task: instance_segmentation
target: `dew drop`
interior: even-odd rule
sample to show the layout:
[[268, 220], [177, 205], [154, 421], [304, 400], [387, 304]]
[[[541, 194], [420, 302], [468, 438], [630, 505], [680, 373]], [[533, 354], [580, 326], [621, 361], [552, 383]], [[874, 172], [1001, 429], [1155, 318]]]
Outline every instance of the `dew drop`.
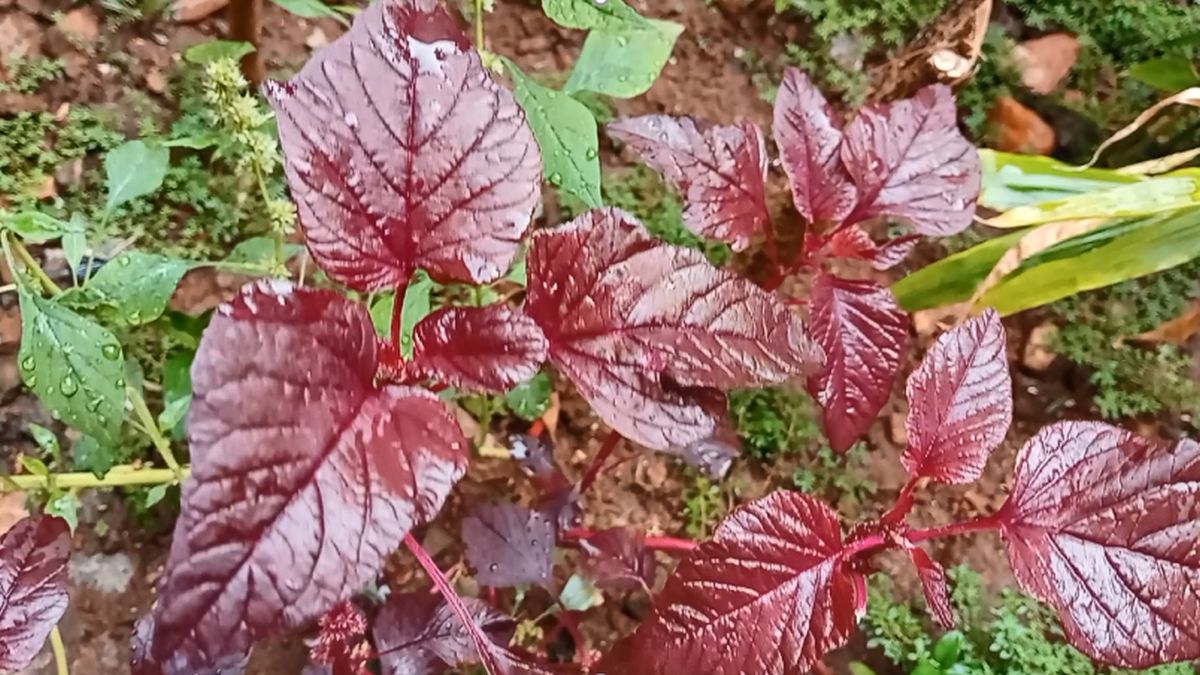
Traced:
[[109, 360], [116, 360], [120, 355], [120, 347], [115, 344], [106, 344], [101, 349], [102, 355]]
[[93, 413], [97, 412], [103, 403], [103, 398], [98, 397], [93, 399], [87, 403], [86, 408], [88, 411]]
[[595, 5], [599, 6], [603, 6], [607, 4], [608, 0], [593, 0]]
[[488, 567], [489, 571], [494, 572], [498, 571], [499, 567], [500, 566], [496, 563], [491, 563]]
[[21, 368], [26, 371], [32, 371], [34, 367], [35, 363], [34, 357], [31, 355], [26, 355], [21, 361]]
[[77, 380], [72, 375], [67, 375], [61, 382], [61, 390], [63, 395], [69, 398], [73, 396], [77, 393], [79, 388]]
[[561, 173], [555, 172], [549, 176], [549, 181], [552, 185], [559, 186], [561, 185], [563, 179]]
[[596, 149], [592, 148], [588, 148], [585, 154], [587, 159], [590, 160], [596, 159], [598, 155]]
[[131, 260], [130, 256], [126, 255], [125, 256], [121, 256], [119, 260], [118, 259], [118, 264], [123, 267], [127, 267], [131, 264]]

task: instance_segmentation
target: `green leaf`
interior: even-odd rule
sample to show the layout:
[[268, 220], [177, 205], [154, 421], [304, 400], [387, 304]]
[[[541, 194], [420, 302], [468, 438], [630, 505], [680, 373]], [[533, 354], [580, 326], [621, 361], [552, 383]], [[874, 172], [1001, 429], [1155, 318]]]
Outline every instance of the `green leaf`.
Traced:
[[648, 20], [649, 27], [616, 33], [593, 31], [589, 33], [577, 62], [564, 88], [564, 92], [590, 91], [620, 98], [630, 98], [643, 94], [654, 83], [671, 54], [675, 41], [683, 29], [682, 25], [670, 21]]
[[590, 30], [596, 29], [615, 33], [633, 29], [648, 28], [649, 21], [640, 15], [622, 0], [607, 0], [601, 3], [594, 0], [542, 0], [543, 11], [551, 20], [566, 28]]
[[149, 145], [139, 139], [125, 143], [111, 150], [104, 159], [108, 197], [105, 209], [109, 211], [120, 205], [158, 190], [165, 177], [169, 161], [169, 149], [160, 145]]
[[220, 134], [213, 132], [209, 132], [184, 137], [168, 139], [161, 142], [162, 146], [168, 148], [179, 147], [198, 150], [205, 149], [219, 145], [222, 139]]
[[909, 275], [893, 284], [892, 291], [902, 307], [909, 312], [962, 302], [970, 298], [975, 289], [1009, 248], [1025, 234], [1026, 230], [1017, 230], [989, 240], [967, 250], [944, 258]]
[[[175, 437], [182, 438], [186, 431], [186, 415], [189, 410], [192, 396], [192, 386], [190, 369], [195, 357], [195, 349], [173, 351], [167, 358], [164, 364], [162, 381], [164, 410], [159, 420], [165, 434], [169, 428]], [[183, 408], [176, 411], [179, 416], [175, 424], [163, 426], [164, 417], [174, 408]]]
[[1168, 56], [1149, 60], [1135, 64], [1129, 68], [1128, 74], [1131, 78], [1162, 90], [1174, 92], [1200, 84], [1200, 78], [1191, 59], [1181, 56]]
[[120, 324], [131, 326], [141, 325], [155, 320], [162, 314], [183, 275], [195, 266], [193, 262], [130, 250], [105, 264], [88, 283], [87, 290], [97, 294], [114, 307], [113, 319]]
[[1138, 227], [1079, 255], [1043, 263], [1013, 274], [994, 287], [981, 298], [980, 306], [991, 306], [1004, 315], [1035, 307], [1084, 291], [1103, 287], [1181, 265], [1200, 256], [1200, 206], [1150, 218]]
[[962, 632], [956, 630], [950, 631], [940, 637], [933, 647], [932, 654], [933, 658], [940, 664], [942, 668], [947, 668], [958, 662], [963, 650], [965, 638]]
[[562, 92], [542, 86], [527, 76], [510, 59], [503, 60], [513, 79], [515, 96], [524, 110], [541, 150], [546, 178], [552, 184], [572, 194], [590, 207], [601, 207], [599, 148], [596, 122], [590, 111], [582, 104]]
[[304, 18], [330, 18], [335, 20], [348, 27], [350, 23], [344, 15], [320, 0], [272, 0], [276, 4], [291, 13]]
[[50, 430], [40, 425], [30, 423], [29, 430], [34, 440], [47, 456], [54, 458], [58, 457], [60, 453], [60, 449], [57, 436]]
[[87, 239], [88, 224], [80, 214], [72, 214], [71, 220], [66, 224], [66, 230], [62, 237], [62, 246], [64, 255], [73, 274], [79, 269], [88, 246]]
[[201, 65], [225, 59], [239, 60], [246, 55], [255, 52], [255, 47], [248, 42], [221, 40], [213, 40], [195, 45], [187, 49], [184, 54], [184, 60], [194, 64]]
[[864, 663], [858, 661], [849, 663], [849, 669], [850, 675], [876, 675], [875, 671]]
[[176, 399], [164, 404], [164, 408], [158, 417], [158, 423], [160, 431], [166, 434], [173, 432], [180, 423], [186, 416], [190, 408], [192, 398], [190, 395], [185, 397]]
[[1155, 178], [1132, 184], [1115, 186], [1104, 190], [1014, 208], [988, 221], [989, 225], [1003, 228], [1022, 227], [1060, 221], [1090, 218], [1110, 218], [1138, 216], [1178, 209], [1200, 204], [1200, 194], [1196, 180], [1185, 176]]
[[540, 372], [528, 381], [518, 385], [505, 394], [505, 403], [514, 414], [523, 419], [531, 422], [541, 417], [549, 406], [552, 392], [551, 380], [546, 373]]
[[1141, 177], [1117, 173], [1113, 170], [1091, 168], [1083, 169], [1046, 157], [1006, 153], [990, 150], [979, 150], [983, 171], [982, 189], [979, 201], [980, 205], [999, 211], [1106, 189], [1123, 184], [1140, 182]]
[[[224, 260], [225, 262], [243, 264], [262, 264], [274, 261], [275, 251], [275, 238], [266, 236], [259, 236], [249, 238], [238, 243]], [[291, 243], [284, 243], [283, 250], [285, 261], [301, 253], [305, 249], [302, 245]]]
[[118, 463], [117, 451], [111, 446], [100, 444], [95, 438], [85, 435], [76, 442], [73, 448], [73, 460], [72, 465], [75, 470], [89, 471], [99, 478], [103, 478], [113, 466]]
[[66, 521], [69, 526], [71, 532], [74, 533], [78, 526], [78, 501], [73, 492], [65, 492], [50, 499], [46, 505], [45, 514], [59, 517]]
[[22, 323], [22, 338], [19, 355], [20, 371], [24, 382], [50, 410], [65, 422], [102, 442], [115, 445], [119, 440], [125, 401], [123, 352], [115, 336], [105, 328], [49, 300], [40, 298], [23, 285], [18, 288]]
[[146, 508], [150, 508], [159, 503], [165, 497], [170, 486], [169, 484], [160, 484], [152, 487], [147, 490], [144, 504]]
[[584, 611], [603, 604], [604, 600], [603, 594], [589, 581], [578, 574], [574, 574], [568, 580], [559, 595], [559, 600], [564, 608], [573, 611]]
[[27, 211], [14, 214], [8, 214], [0, 213], [0, 228], [13, 232], [26, 241], [37, 243], [43, 243], [61, 237], [67, 230], [69, 226], [66, 222], [35, 211]]
[[20, 461], [26, 472], [33, 475], [41, 477], [47, 477], [51, 474], [45, 463], [39, 458], [26, 455], [22, 455]]
[[[412, 334], [415, 324], [432, 312], [431, 295], [437, 284], [431, 280], [427, 273], [417, 269], [407, 287], [401, 312], [401, 325], [400, 344], [402, 355], [406, 358], [412, 358]], [[395, 299], [393, 294], [387, 294], [379, 297], [370, 309], [373, 323], [379, 335], [386, 340], [390, 340], [391, 322]]]

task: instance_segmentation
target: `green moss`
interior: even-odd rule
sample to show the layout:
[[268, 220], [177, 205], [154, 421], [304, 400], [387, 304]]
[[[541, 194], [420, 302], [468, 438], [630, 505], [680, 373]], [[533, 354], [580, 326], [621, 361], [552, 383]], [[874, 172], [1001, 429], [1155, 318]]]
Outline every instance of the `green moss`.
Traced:
[[11, 92], [28, 94], [36, 92], [44, 83], [54, 80], [62, 76], [64, 66], [62, 60], [39, 57], [11, 56], [4, 59], [3, 68], [7, 74], [7, 81], [0, 83], [0, 93]]
[[685, 533], [693, 539], [704, 539], [711, 535], [716, 526], [729, 510], [721, 485], [694, 470], [688, 469], [690, 481], [684, 493], [684, 503], [682, 512], [685, 522]]
[[769, 461], [782, 454], [799, 452], [820, 441], [821, 436], [820, 429], [811, 400], [806, 394], [788, 391], [780, 388], [736, 390], [730, 394], [730, 409], [734, 424], [741, 438], [746, 452], [760, 460]]
[[19, 113], [10, 117], [0, 118], [0, 194], [15, 210], [33, 206], [40, 187], [64, 163], [81, 158], [90, 153], [106, 151], [125, 140], [105, 118], [93, 109], [75, 105], [61, 123], [48, 113]]

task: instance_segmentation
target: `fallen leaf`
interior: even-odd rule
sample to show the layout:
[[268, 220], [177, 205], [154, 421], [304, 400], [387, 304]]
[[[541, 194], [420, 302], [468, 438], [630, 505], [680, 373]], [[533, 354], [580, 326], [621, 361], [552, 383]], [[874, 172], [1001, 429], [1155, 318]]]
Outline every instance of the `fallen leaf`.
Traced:
[[1055, 131], [1033, 111], [1009, 96], [1001, 96], [994, 102], [988, 114], [988, 134], [994, 148], [1002, 151], [1029, 154], [1048, 154], [1055, 148]]
[[1030, 332], [1022, 354], [1022, 365], [1033, 372], [1042, 372], [1049, 368], [1057, 356], [1051, 347], [1058, 328], [1053, 322], [1047, 322], [1037, 326]]
[[1013, 54], [1021, 69], [1022, 82], [1032, 91], [1038, 94], [1046, 95], [1055, 91], [1069, 73], [1078, 58], [1079, 50], [1079, 43], [1076, 37], [1067, 33], [1054, 33], [1023, 42], [1014, 48]]
[[173, 4], [173, 17], [175, 21], [183, 23], [196, 22], [213, 14], [228, 5], [229, 0], [176, 0]]
[[1082, 170], [1088, 168], [1095, 164], [1102, 152], [1113, 144], [1127, 137], [1143, 126], [1161, 110], [1175, 104], [1179, 104], [1200, 107], [1200, 87], [1192, 87], [1181, 91], [1154, 104], [1137, 116], [1135, 120], [1115, 133], [1098, 147], [1087, 165], [1079, 168]]
[[1169, 344], [1181, 347], [1186, 345], [1192, 337], [1200, 333], [1200, 301], [1192, 300], [1180, 315], [1167, 321], [1151, 330], [1129, 338], [1130, 341], [1148, 344]]

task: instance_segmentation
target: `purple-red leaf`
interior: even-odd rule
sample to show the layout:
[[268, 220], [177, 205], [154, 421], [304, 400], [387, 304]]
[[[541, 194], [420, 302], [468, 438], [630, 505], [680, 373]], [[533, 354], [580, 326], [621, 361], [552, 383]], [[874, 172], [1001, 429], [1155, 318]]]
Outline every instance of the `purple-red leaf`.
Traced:
[[1129, 668], [1144, 668], [1161, 663], [1200, 659], [1200, 484], [1200, 443], [1186, 439], [1173, 444], [1141, 438], [1125, 430], [1094, 422], [1063, 422], [1048, 426], [1029, 441], [1018, 458], [1011, 495], [996, 517], [1007, 544], [1009, 561], [1023, 589], [1057, 608], [1068, 638], [1074, 645], [1097, 660]]
[[981, 182], [981, 168], [976, 149], [958, 132], [955, 102], [949, 88], [939, 84], [923, 88], [914, 97], [892, 103], [864, 107], [845, 130], [841, 152], [842, 160], [858, 189], [858, 204], [847, 218], [851, 223], [882, 215], [905, 218], [918, 233], [942, 236], [959, 233], [971, 223]]
[[789, 178], [796, 208], [809, 223], [839, 223], [852, 211], [856, 203], [856, 189], [841, 159], [842, 130], [834, 123], [832, 110], [821, 93], [803, 72], [791, 67], [785, 73], [775, 101], [773, 133], [783, 166]]
[[772, 675], [807, 672], [826, 653], [846, 643], [856, 624], [860, 575], [846, 569], [842, 556], [844, 547], [838, 515], [820, 501], [797, 492], [779, 491], [738, 509], [721, 524], [711, 541], [706, 542], [680, 564], [655, 601], [654, 613], [632, 636], [618, 646], [603, 672], [631, 674], [703, 673], [707, 675]]
[[894, 267], [904, 260], [921, 239], [920, 235], [902, 235], [894, 238], [878, 246], [872, 264], [875, 270], [886, 271]]
[[609, 528], [579, 541], [583, 557], [581, 569], [584, 575], [598, 587], [609, 589], [643, 588], [649, 591], [654, 582], [656, 563], [653, 551], [645, 549], [644, 532], [631, 526]]
[[878, 247], [866, 232], [855, 224], [838, 230], [831, 235], [825, 245], [825, 253], [830, 257], [855, 259], [869, 261], [874, 259], [879, 251]]
[[631, 440], [656, 449], [680, 448], [715, 435], [723, 424], [726, 410], [722, 389], [779, 382], [803, 373], [820, 357], [800, 323], [783, 304], [749, 282], [729, 272], [713, 268], [700, 252], [656, 242], [631, 215], [617, 209], [596, 209], [561, 227], [536, 233], [528, 257], [529, 285], [525, 311], [540, 325], [550, 343], [549, 360], [572, 381], [604, 421]]
[[944, 628], [949, 629], [953, 628], [955, 623], [948, 590], [945, 571], [942, 565], [932, 559], [925, 550], [915, 546], [908, 549], [909, 555], [918, 571], [928, 610], [935, 620]]
[[332, 292], [296, 289], [286, 282], [270, 281], [247, 286], [238, 297], [218, 309], [201, 342], [192, 371], [194, 396], [188, 425], [193, 469], [183, 488], [182, 504], [155, 614], [152, 656], [160, 662], [182, 662], [199, 671], [225, 655], [245, 653], [254, 641], [308, 624], [368, 582], [411, 527], [434, 516], [466, 465], [466, 442], [456, 421], [434, 394], [412, 387], [375, 384], [379, 348], [368, 311]]
[[531, 584], [538, 584], [548, 589], [553, 588], [553, 558], [557, 531], [555, 523], [544, 514], [510, 502], [499, 502], [478, 507], [462, 521], [462, 538], [466, 546], [468, 559], [477, 572], [476, 577], [482, 585], [501, 587]]
[[547, 343], [538, 326], [528, 317], [502, 304], [483, 307], [450, 307], [437, 310], [417, 324], [413, 333], [414, 350], [411, 366], [416, 373], [462, 389], [494, 393], [501, 393], [533, 377], [546, 357]]
[[811, 308], [810, 327], [816, 340], [825, 352], [825, 360], [820, 371], [808, 379], [808, 389], [821, 406], [824, 429], [832, 449], [843, 453], [864, 433], [888, 399], [908, 342], [908, 317], [898, 306], [890, 290], [869, 281], [844, 279], [822, 272], [815, 275], [810, 298]]
[[391, 0], [372, 4], [358, 15], [350, 31], [314, 55], [296, 77], [285, 83], [268, 83], [264, 90], [276, 112], [289, 185], [309, 248], [318, 264], [332, 277], [356, 289], [367, 291], [402, 287], [418, 267], [438, 278], [488, 283], [506, 272], [528, 227], [540, 194], [541, 160], [536, 141], [512, 95], [493, 81], [461, 30], [436, 0]]
[[697, 235], [729, 243], [736, 251], [745, 248], [753, 236], [764, 232], [769, 225], [765, 194], [767, 155], [761, 129], [746, 120], [732, 126], [712, 126], [684, 116], [649, 115], [641, 117], [620, 119], [608, 125], [608, 135], [631, 146], [649, 166], [658, 172], [681, 193], [686, 207], [683, 216], [684, 224]]
[[947, 483], [966, 483], [975, 481], [981, 476], [988, 456], [1003, 441], [1012, 420], [1012, 384], [1007, 362], [1005, 331], [997, 313], [990, 309], [983, 314], [939, 336], [907, 383], [908, 417], [906, 422], [908, 445], [901, 458], [902, 464], [915, 477], [929, 477]]
[[[374, 637], [384, 675], [439, 675], [451, 668], [480, 660], [474, 643], [458, 617], [439, 594], [413, 592], [392, 595], [375, 620]], [[462, 597], [461, 601], [471, 614], [475, 624], [488, 641], [502, 647], [507, 645], [515, 629], [515, 621], [476, 599]]]
[[71, 548], [70, 530], [66, 522], [59, 517], [25, 517], [0, 538], [0, 671], [20, 671], [27, 667], [40, 651], [47, 637], [63, 615], [68, 605], [67, 582], [67, 565]]

